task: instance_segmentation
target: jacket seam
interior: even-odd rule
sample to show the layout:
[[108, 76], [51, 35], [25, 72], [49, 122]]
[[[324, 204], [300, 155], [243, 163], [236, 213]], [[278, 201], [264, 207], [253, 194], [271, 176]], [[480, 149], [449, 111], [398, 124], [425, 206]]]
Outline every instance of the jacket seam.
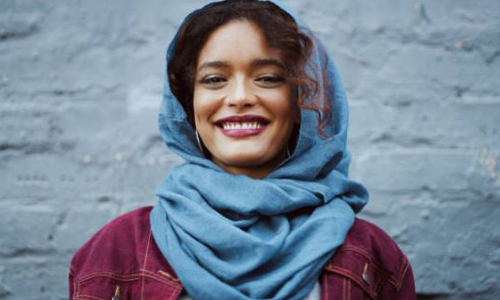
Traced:
[[[392, 272], [385, 270], [381, 265], [374, 261], [373, 260], [370, 256], [364, 255], [362, 251], [356, 251], [361, 249], [353, 247], [351, 247], [347, 250], [351, 250], [362, 255], [367, 259], [370, 264], [372, 268], [378, 275], [383, 277], [390, 281], [392, 281], [392, 283], [396, 285], [398, 281], [397, 279]], [[325, 269], [330, 270], [339, 269], [339, 267], [336, 267], [331, 261], [329, 264], [325, 266]], [[348, 251], [338, 251], [341, 252], [350, 252]]]
[[[146, 247], [145, 256], [143, 264], [142, 269], [146, 270], [146, 265], [149, 252], [150, 241], [151, 237], [151, 228], [149, 231], [148, 237], [148, 241]], [[144, 278], [143, 276], [141, 279], [141, 300], [145, 299], [144, 298], [144, 287], [145, 283]]]
[[390, 272], [385, 270], [374, 264], [373, 267], [374, 272], [376, 272], [379, 276], [384, 278], [388, 280], [387, 281], [396, 286], [398, 281], [394, 274], [390, 273]]
[[343, 245], [339, 251], [340, 252], [347, 252], [351, 251], [356, 252], [366, 257], [366, 258], [371, 260], [371, 257], [368, 252], [367, 252], [363, 249], [355, 246], [349, 245]]
[[129, 274], [125, 275], [117, 275], [111, 272], [94, 272], [85, 276], [81, 277], [75, 285], [75, 293], [74, 300], [82, 299], [103, 300], [107, 300], [102, 298], [89, 295], [81, 294], [81, 285], [86, 282], [96, 277], [104, 276], [116, 280], [129, 282], [138, 280], [147, 277], [155, 280], [177, 290], [182, 289], [179, 285], [174, 284], [164, 278], [159, 276], [152, 272], [146, 270], [142, 270], [138, 273]]
[[[106, 300], [106, 299], [89, 295], [84, 294], [80, 294], [81, 289], [81, 285], [82, 283], [91, 279], [100, 276], [97, 274], [93, 276], [86, 276], [89, 277], [84, 280], [79, 280], [77, 286], [78, 284], [77, 294], [75, 298], [78, 299], [84, 299], [101, 300]], [[133, 279], [129, 279], [131, 280], [125, 280], [128, 281], [133, 281]], [[115, 279], [111, 276], [108, 277]]]
[[76, 300], [82, 299], [80, 300], [89, 300], [87, 299], [96, 300], [106, 300], [106, 299], [98, 297], [96, 297], [88, 295], [81, 295], [74, 298]]
[[[378, 288], [379, 290], [379, 286], [376, 286], [374, 292], [371, 292], [369, 288], [367, 288], [365, 284], [359, 279], [357, 275], [350, 270], [348, 269], [337, 267], [330, 267], [329, 270], [342, 275], [349, 277], [350, 280], [354, 281], [366, 292], [373, 298], [378, 293], [377, 290]], [[348, 279], [344, 277], [345, 281], [346, 280]]]
[[173, 292], [172, 294], [169, 298], [168, 300], [172, 300], [178, 297], [178, 295], [175, 295]]
[[[346, 245], [348, 246], [343, 246], [341, 250], [338, 252], [347, 252], [352, 251], [357, 253], [365, 257], [370, 263], [373, 268], [379, 275], [383, 275], [385, 277], [389, 279], [389, 278], [393, 277], [395, 281], [397, 281], [393, 273], [384, 269], [381, 264], [380, 264], [373, 260], [372, 256], [362, 249], [354, 246], [352, 246]], [[331, 267], [333, 267], [333, 265], [331, 262]]]
[[74, 294], [75, 292], [75, 297], [79, 297], [80, 295], [80, 282], [75, 280], [73, 283], [75, 289]]
[[182, 289], [182, 285], [181, 285], [178, 283], [174, 282], [174, 281], [163, 276], [161, 276], [155, 273], [145, 269], [140, 270], [145, 274], [143, 275], [160, 281], [169, 285], [172, 287], [179, 289]]
[[98, 272], [93, 272], [81, 277], [80, 276], [79, 282], [85, 282], [96, 277], [103, 276], [118, 280], [124, 280], [126, 281], [135, 280], [139, 279], [140, 273], [132, 273], [124, 275], [119, 275], [115, 273], [111, 272], [103, 271], [96, 271]]
[[87, 275], [83, 276], [78, 279], [78, 285], [96, 277], [103, 276], [117, 280], [125, 281], [129, 281], [140, 280], [141, 276], [150, 278], [155, 280], [161, 283], [163, 283], [177, 289], [181, 288], [179, 285], [175, 284], [166, 278], [158, 275], [153, 272], [146, 270], [142, 269], [140, 272], [123, 275], [119, 275], [115, 273], [103, 271], [93, 272]]
[[[392, 284], [397, 287], [402, 285], [402, 273], [406, 271], [404, 269], [405, 263], [400, 266], [396, 274], [386, 270], [378, 263], [374, 261], [370, 255], [364, 249], [360, 248], [350, 245], [345, 245], [340, 249], [339, 253], [344, 252], [346, 253], [350, 251], [355, 252], [365, 257], [370, 263], [376, 273], [381, 276], [385, 278]], [[325, 268], [327, 269], [335, 267], [331, 261]], [[400, 275], [397, 278], [396, 275]]]
[[151, 230], [150, 228], [148, 235], [148, 241], [146, 247], [145, 257], [144, 259], [142, 268], [144, 269], [146, 268], [147, 260], [149, 252], [150, 243], [151, 237]]
[[397, 291], [399, 292], [401, 288], [404, 281], [404, 277], [405, 277], [410, 265], [408, 260], [405, 256], [405, 260], [400, 269], [399, 276], [397, 277], [401, 280], [399, 280], [397, 285], [396, 286]]

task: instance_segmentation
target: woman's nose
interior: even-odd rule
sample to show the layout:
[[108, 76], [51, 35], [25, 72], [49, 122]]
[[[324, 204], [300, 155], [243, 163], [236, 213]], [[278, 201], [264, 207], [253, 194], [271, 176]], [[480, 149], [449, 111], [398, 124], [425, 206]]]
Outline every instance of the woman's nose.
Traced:
[[227, 97], [227, 104], [230, 106], [252, 106], [256, 104], [257, 98], [255, 94], [254, 94], [250, 85], [243, 77], [236, 79], [231, 91]]

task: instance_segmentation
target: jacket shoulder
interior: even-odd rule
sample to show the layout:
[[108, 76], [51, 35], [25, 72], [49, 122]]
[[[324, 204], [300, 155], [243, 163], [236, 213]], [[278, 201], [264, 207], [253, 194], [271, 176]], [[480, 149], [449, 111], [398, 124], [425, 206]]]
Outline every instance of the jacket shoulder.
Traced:
[[108, 223], [104, 226], [96, 233], [77, 251], [72, 260], [71, 264], [71, 268], [76, 269], [80, 269], [88, 262], [94, 265], [105, 266], [108, 256], [123, 257], [127, 257], [127, 263], [134, 265], [140, 261], [140, 258], [143, 254], [143, 250], [141, 244], [145, 245], [147, 239], [149, 228], [149, 217], [150, 207], [143, 207], [119, 216]]
[[152, 207], [143, 207], [125, 214], [111, 221], [102, 228], [76, 252], [70, 264], [69, 281], [70, 299], [108, 299], [114, 294], [118, 293], [126, 299], [157, 299], [155, 295], [165, 295], [174, 297], [180, 293], [182, 288], [172, 269], [155, 243], [151, 233], [151, 228], [149, 218]]
[[124, 274], [138, 272], [149, 269], [161, 269], [170, 274], [175, 274], [170, 266], [156, 245], [152, 236], [150, 222], [149, 218], [152, 207], [143, 207], [124, 214], [114, 219], [105, 225], [86, 242], [76, 253], [71, 261], [70, 268], [71, 275], [75, 277], [94, 271], [105, 270], [111, 270], [115, 273], [120, 273]]
[[354, 224], [348, 234], [344, 244], [344, 248], [351, 249], [355, 249], [364, 253], [364, 255], [372, 261], [379, 264], [390, 271], [394, 271], [394, 267], [397, 266], [406, 259], [406, 257], [395, 241], [383, 230], [376, 225], [363, 219], [356, 218]]
[[[357, 218], [349, 231], [344, 243], [330, 260], [325, 267], [325, 271], [350, 279], [373, 299], [415, 299], [414, 282], [410, 264], [406, 256], [391, 237], [387, 233], [377, 226], [367, 221]], [[411, 295], [407, 298], [402, 298], [394, 296], [398, 294]]]

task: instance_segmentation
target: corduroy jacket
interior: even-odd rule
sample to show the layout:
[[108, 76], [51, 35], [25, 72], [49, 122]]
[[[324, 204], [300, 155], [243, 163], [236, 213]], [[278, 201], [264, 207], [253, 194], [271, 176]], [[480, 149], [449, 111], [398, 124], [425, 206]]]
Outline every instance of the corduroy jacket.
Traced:
[[[151, 207], [144, 207], [123, 215], [108, 223], [80, 248], [71, 261], [69, 272], [69, 298], [76, 300], [123, 300], [127, 299], [136, 300], [177, 299], [183, 291], [183, 286], [155, 243], [151, 231], [149, 219]], [[320, 277], [321, 300], [376, 299], [407, 300], [416, 299], [413, 274], [408, 260], [396, 244], [383, 230], [364, 220], [356, 219], [343, 245], [324, 267]]]

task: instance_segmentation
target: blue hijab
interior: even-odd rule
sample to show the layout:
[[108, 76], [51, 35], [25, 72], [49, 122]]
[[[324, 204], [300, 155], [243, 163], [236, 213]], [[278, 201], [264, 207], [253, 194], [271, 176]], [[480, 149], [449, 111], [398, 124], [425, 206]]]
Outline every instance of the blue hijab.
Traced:
[[[163, 180], [157, 190], [159, 201], [151, 213], [151, 223], [154, 239], [191, 297], [197, 299], [301, 299], [308, 295], [317, 281], [323, 267], [341, 245], [354, 221], [354, 214], [360, 211], [367, 202], [368, 194], [363, 186], [348, 179], [350, 156], [346, 148], [348, 120], [348, 105], [344, 89], [336, 68], [318, 39], [313, 36], [302, 22], [281, 4], [276, 4], [292, 15], [303, 31], [309, 35], [316, 45], [311, 58], [317, 69], [323, 71], [324, 78], [318, 78], [322, 93], [330, 101], [334, 119], [326, 130], [330, 137], [326, 138], [317, 135], [317, 113], [302, 109], [300, 132], [294, 153], [273, 172], [263, 179], [253, 179], [244, 175], [231, 175], [203, 156], [198, 147], [195, 134], [180, 103], [171, 92], [167, 75], [165, 79], [163, 97], [159, 118], [160, 133], [169, 148], [185, 159], [185, 163], [174, 168]], [[175, 37], [167, 50], [167, 66], [175, 43]]]

